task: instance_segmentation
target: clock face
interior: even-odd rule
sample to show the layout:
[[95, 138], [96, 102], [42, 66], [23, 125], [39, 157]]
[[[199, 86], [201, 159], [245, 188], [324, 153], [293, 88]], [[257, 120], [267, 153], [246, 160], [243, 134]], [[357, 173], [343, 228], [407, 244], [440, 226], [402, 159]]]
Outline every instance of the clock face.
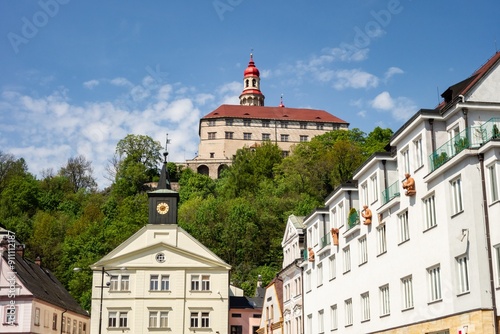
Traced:
[[167, 203], [163, 202], [162, 202], [158, 204], [156, 209], [158, 213], [163, 215], [168, 213], [169, 209], [169, 205]]

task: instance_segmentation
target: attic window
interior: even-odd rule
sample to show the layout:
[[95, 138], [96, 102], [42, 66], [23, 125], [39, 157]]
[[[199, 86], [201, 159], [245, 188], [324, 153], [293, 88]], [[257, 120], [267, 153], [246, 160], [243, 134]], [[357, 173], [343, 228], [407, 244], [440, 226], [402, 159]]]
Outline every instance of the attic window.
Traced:
[[321, 117], [317, 116], [316, 119], [321, 119]]
[[250, 115], [250, 114], [246, 112], [246, 113], [243, 114], [245, 115]]
[[218, 115], [220, 113], [216, 112], [215, 111], [214, 115]]
[[284, 115], [282, 116], [284, 117], [290, 117], [286, 114]]

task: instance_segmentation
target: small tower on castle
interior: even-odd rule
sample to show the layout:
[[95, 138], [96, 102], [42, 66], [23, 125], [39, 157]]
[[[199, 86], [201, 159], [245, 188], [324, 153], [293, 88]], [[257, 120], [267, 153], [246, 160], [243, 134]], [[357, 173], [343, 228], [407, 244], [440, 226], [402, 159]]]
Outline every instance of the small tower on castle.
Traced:
[[264, 106], [264, 101], [265, 97], [260, 90], [260, 73], [258, 69], [255, 65], [253, 58], [253, 54], [250, 54], [250, 60], [247, 68], [245, 69], [244, 74], [243, 82], [244, 86], [242, 93], [239, 97], [240, 101], [240, 105], [255, 106]]

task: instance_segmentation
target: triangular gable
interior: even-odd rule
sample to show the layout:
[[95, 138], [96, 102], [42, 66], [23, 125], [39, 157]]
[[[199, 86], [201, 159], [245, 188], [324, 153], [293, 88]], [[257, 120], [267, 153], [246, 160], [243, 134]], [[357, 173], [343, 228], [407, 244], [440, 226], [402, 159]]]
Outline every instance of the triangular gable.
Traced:
[[[127, 263], [128, 266], [147, 266], [149, 265], [154, 266], [191, 267], [195, 266], [206, 267], [222, 267], [229, 270], [230, 266], [180, 227], [174, 224], [166, 224], [164, 225], [147, 225], [141, 229], [93, 265], [93, 269], [102, 267], [113, 268], [111, 267], [120, 268], [122, 263]], [[165, 261], [161, 265], [155, 261], [153, 255], [159, 252], [163, 252], [167, 255]]]
[[289, 240], [299, 234], [303, 233], [304, 225], [302, 224], [304, 217], [291, 215], [288, 218], [284, 234], [281, 245], [284, 246], [288, 240]]
[[276, 277], [267, 285], [264, 298], [263, 310], [263, 314], [260, 325], [261, 328], [266, 326], [267, 322], [266, 316], [270, 319], [271, 315], [264, 314], [264, 310], [268, 308], [271, 305], [273, 305], [274, 313], [273, 319], [276, 321], [283, 318], [283, 282], [280, 278]]

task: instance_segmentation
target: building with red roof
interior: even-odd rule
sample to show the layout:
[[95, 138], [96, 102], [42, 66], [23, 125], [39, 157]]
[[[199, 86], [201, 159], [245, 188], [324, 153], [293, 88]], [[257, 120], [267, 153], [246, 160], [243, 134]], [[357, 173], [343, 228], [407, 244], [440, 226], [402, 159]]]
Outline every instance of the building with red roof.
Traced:
[[264, 106], [265, 97], [260, 88], [260, 74], [251, 54], [248, 66], [244, 71], [243, 84], [243, 91], [239, 97], [241, 105], [222, 105], [200, 119], [199, 128], [200, 142], [197, 156], [193, 159], [186, 162], [188, 166], [199, 173], [208, 175], [213, 178], [218, 178], [222, 170], [230, 164], [237, 150], [246, 147], [251, 148], [268, 141], [275, 143], [281, 148], [284, 156], [288, 155], [296, 144], [309, 141], [315, 136], [337, 129], [348, 129], [349, 123], [323, 110], [285, 107], [282, 100], [279, 106], [274, 107]]

